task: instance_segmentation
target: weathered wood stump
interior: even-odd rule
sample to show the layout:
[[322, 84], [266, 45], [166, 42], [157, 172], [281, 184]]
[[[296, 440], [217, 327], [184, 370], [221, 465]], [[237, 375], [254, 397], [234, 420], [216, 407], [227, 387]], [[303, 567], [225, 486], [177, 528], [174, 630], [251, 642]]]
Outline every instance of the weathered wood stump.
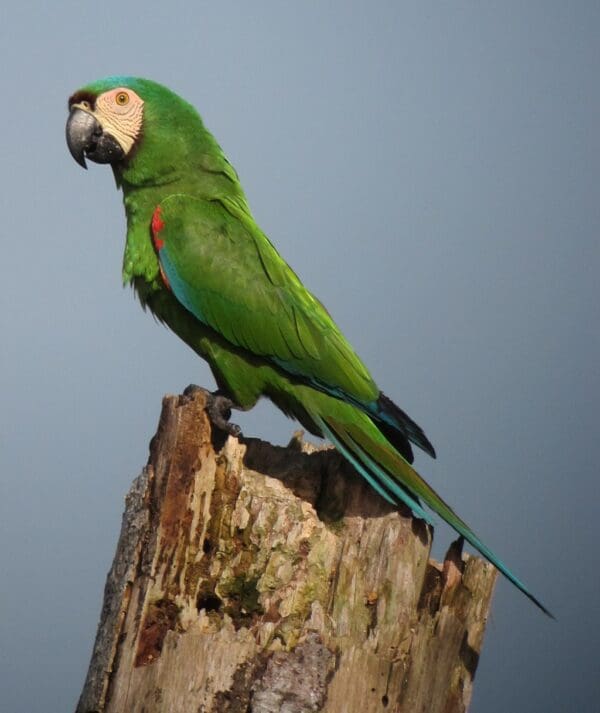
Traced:
[[467, 710], [496, 574], [494, 568], [479, 559], [461, 555], [459, 543], [451, 547], [443, 566], [429, 560], [431, 529], [405, 511], [397, 512], [376, 495], [332, 449], [317, 449], [296, 439], [285, 449], [254, 439], [237, 439], [214, 434], [204, 412], [205, 398], [200, 392], [192, 397], [166, 397], [147, 465], [128, 493], [117, 554], [107, 580], [99, 628], [87, 678], [76, 713], [295, 713], [317, 711], [332, 713], [410, 712], [451, 713]]

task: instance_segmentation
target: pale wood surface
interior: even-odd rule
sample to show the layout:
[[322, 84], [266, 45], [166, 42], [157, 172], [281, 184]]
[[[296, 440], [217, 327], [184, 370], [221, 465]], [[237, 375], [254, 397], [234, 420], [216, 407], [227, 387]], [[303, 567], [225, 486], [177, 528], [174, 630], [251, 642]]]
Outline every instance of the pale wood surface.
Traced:
[[460, 712], [467, 710], [497, 571], [479, 559], [460, 555], [460, 545], [451, 548], [443, 566], [429, 560], [431, 531], [424, 523], [385, 504], [333, 450], [319, 450], [296, 439], [285, 449], [254, 439], [217, 439], [204, 412], [204, 396], [200, 392], [191, 397], [165, 397], [158, 431], [151, 444], [149, 462], [128, 494], [119, 545], [107, 582], [96, 643], [77, 713], [296, 713], [315, 711], [330, 713]]

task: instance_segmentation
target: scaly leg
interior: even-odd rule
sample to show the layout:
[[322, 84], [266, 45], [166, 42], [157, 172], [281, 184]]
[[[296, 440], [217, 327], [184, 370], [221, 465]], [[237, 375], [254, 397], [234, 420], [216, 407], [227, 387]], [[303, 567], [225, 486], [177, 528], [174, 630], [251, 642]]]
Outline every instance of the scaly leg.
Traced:
[[206, 399], [206, 411], [212, 424], [221, 430], [233, 436], [237, 437], [241, 435], [241, 428], [236, 424], [230, 422], [231, 412], [232, 409], [241, 410], [246, 410], [218, 391], [213, 393], [205, 389], [194, 384], [190, 384], [183, 392], [184, 396], [190, 396], [199, 391], [203, 393]]

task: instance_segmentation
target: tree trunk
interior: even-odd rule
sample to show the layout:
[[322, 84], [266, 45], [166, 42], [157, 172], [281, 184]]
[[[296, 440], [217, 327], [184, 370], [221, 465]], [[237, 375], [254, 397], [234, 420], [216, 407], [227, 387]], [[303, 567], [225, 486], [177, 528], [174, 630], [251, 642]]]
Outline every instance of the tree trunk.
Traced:
[[432, 532], [424, 522], [389, 506], [362, 481], [334, 450], [314, 448], [297, 437], [284, 449], [252, 438], [223, 438], [219, 432], [212, 433], [202, 392], [190, 397], [165, 397], [157, 435], [152, 439], [148, 464], [129, 492], [117, 551], [106, 585], [100, 623], [87, 678], [76, 713], [285, 713], [458, 712], [467, 710], [496, 575], [495, 569], [479, 559], [461, 555], [460, 541], [451, 546], [443, 566], [429, 559]]

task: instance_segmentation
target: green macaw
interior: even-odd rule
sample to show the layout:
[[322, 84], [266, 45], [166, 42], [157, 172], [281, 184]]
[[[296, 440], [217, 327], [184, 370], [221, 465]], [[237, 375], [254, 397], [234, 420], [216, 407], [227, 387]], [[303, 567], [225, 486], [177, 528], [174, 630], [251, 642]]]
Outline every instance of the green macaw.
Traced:
[[395, 505], [405, 503], [417, 517], [432, 522], [421, 501], [453, 527], [546, 614], [548, 610], [412, 468], [412, 442], [435, 458], [435, 451], [421, 428], [380, 391], [370, 374], [321, 303], [303, 285], [255, 222], [235, 171], [193, 107], [164, 86], [148, 80], [128, 77], [111, 77], [86, 85], [70, 98], [66, 137], [72, 157], [85, 168], [85, 160], [111, 164], [118, 186], [122, 188], [127, 219], [127, 234], [123, 267], [124, 284], [132, 284], [142, 304], [211, 365], [219, 390], [210, 401], [209, 414], [215, 424], [233, 434], [240, 431], [226, 419], [231, 408], [250, 409], [261, 396], [267, 396], [287, 415], [297, 419], [310, 433], [327, 438], [385, 500]]

